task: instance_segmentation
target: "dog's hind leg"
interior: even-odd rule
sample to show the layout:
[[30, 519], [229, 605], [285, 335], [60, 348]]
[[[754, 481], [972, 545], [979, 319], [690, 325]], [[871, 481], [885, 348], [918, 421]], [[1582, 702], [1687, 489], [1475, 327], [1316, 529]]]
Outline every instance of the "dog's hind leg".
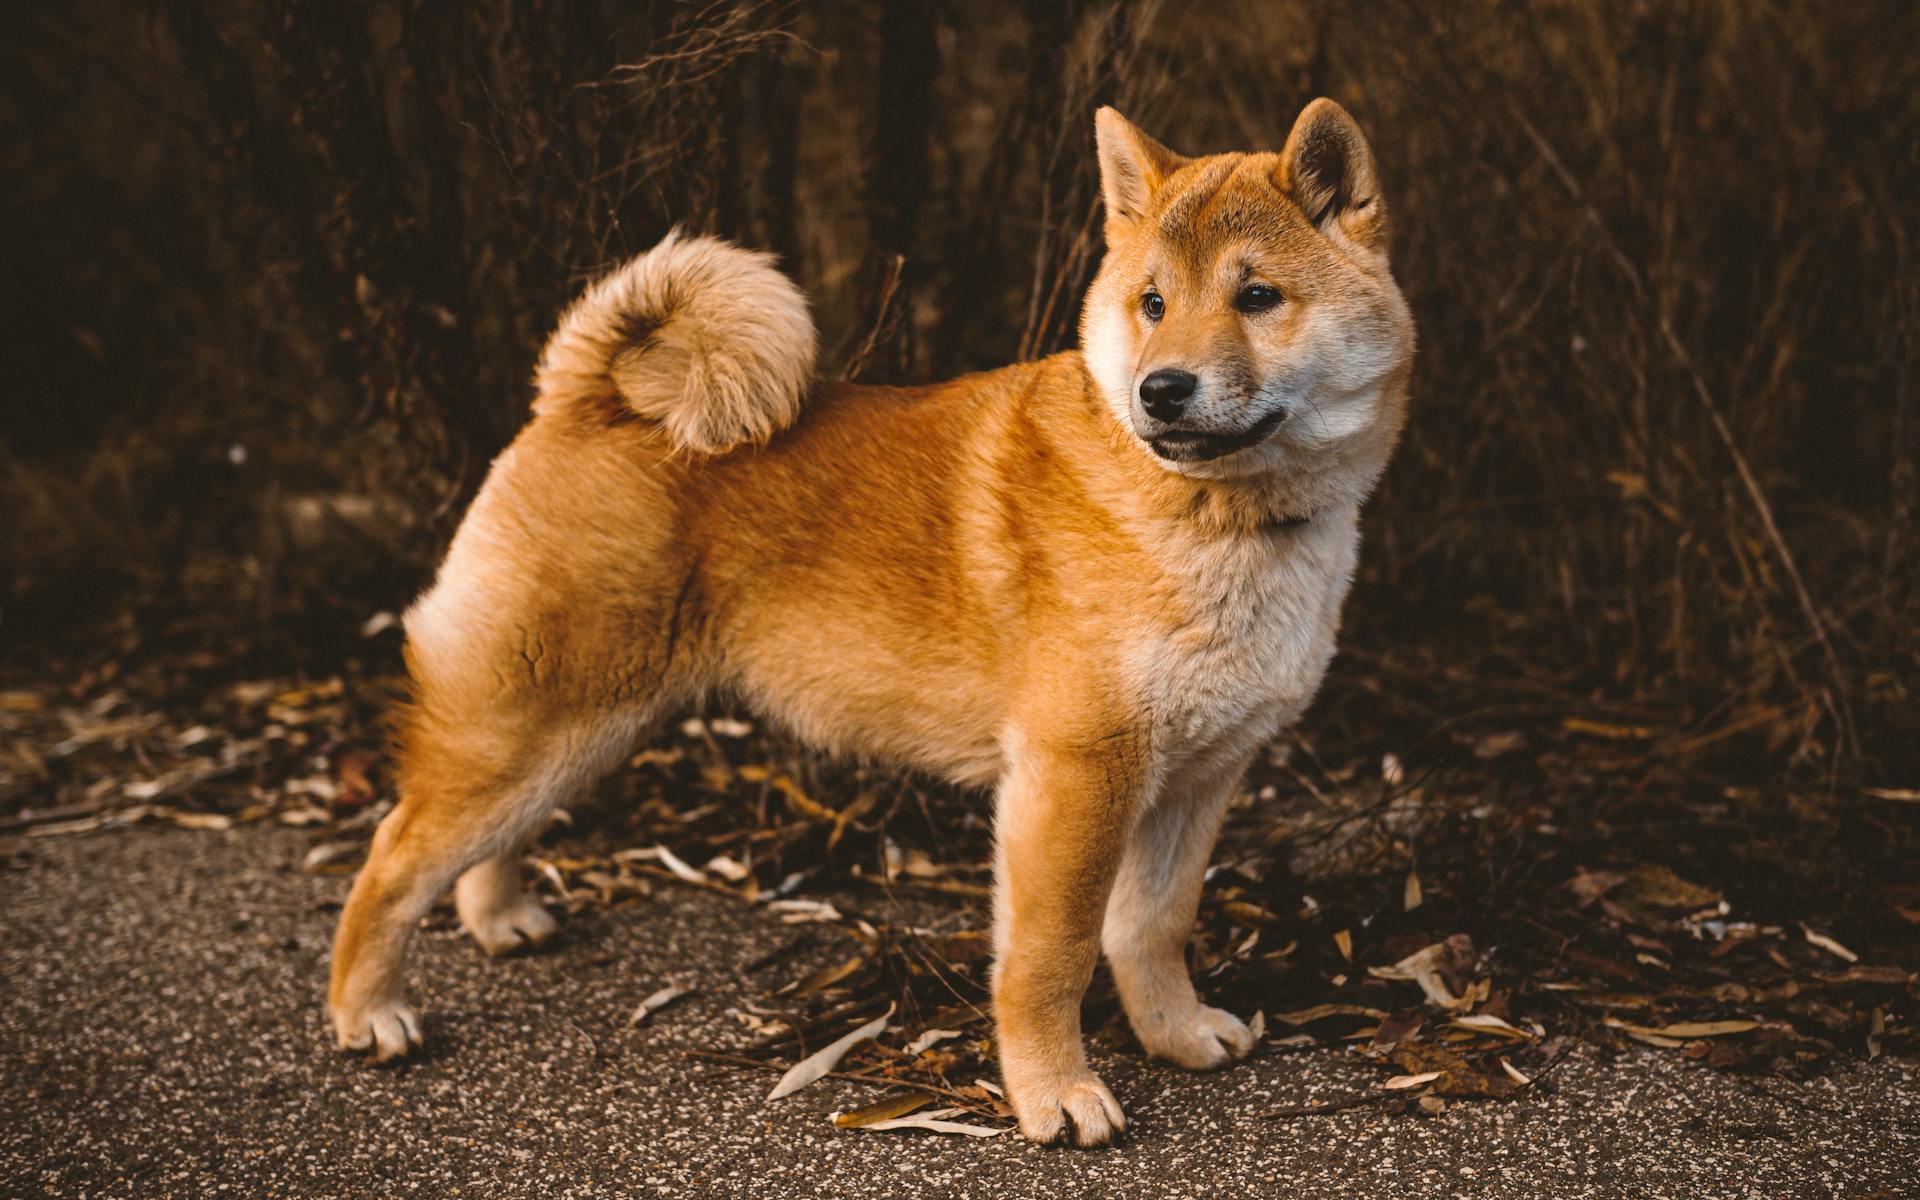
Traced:
[[631, 741], [636, 723], [582, 720], [565, 727], [499, 729], [498, 717], [483, 739], [469, 726], [452, 736], [419, 726], [408, 739], [401, 766], [403, 798], [377, 830], [371, 852], [344, 907], [334, 948], [328, 1005], [341, 1048], [372, 1051], [379, 1061], [403, 1056], [422, 1040], [417, 1016], [402, 995], [405, 958], [412, 931], [434, 902], [462, 873], [479, 865], [473, 886], [463, 887], [462, 912], [512, 920], [514, 902], [531, 904], [512, 880], [512, 895], [503, 895], [501, 876], [512, 868], [512, 853], [554, 807], [609, 768]]

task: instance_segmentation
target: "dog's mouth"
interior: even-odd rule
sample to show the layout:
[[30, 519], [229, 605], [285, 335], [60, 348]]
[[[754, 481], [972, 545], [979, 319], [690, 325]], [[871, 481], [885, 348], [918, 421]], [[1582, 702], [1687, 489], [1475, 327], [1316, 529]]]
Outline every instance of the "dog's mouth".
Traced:
[[1287, 419], [1289, 411], [1280, 406], [1244, 430], [1234, 433], [1169, 430], [1146, 439], [1157, 457], [1170, 462], [1191, 463], [1216, 459], [1253, 446], [1264, 440]]

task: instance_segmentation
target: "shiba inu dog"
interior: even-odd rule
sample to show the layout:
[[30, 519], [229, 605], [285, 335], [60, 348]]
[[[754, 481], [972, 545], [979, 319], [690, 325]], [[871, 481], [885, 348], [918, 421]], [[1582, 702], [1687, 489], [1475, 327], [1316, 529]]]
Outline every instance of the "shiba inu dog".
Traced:
[[393, 1059], [421, 1040], [400, 984], [409, 932], [450, 883], [462, 924], [490, 954], [547, 939], [556, 922], [521, 889], [517, 856], [549, 811], [618, 763], [659, 717], [705, 694], [731, 694], [825, 750], [889, 760], [995, 790], [995, 1010], [1005, 1089], [1029, 1139], [1103, 1145], [1125, 1128], [1121, 1106], [1086, 1062], [1078, 1006], [1103, 950], [1140, 1043], [1152, 1054], [1196, 1071], [1221, 1067], [1253, 1047], [1248, 1026], [1198, 998], [1183, 961], [1209, 855], [1229, 799], [1254, 751], [1301, 714], [1323, 679], [1357, 556], [1358, 515], [1402, 428], [1415, 333], [1387, 260], [1387, 214], [1367, 140], [1345, 110], [1324, 98], [1305, 108], [1280, 153], [1178, 156], [1106, 108], [1096, 118], [1108, 253], [1084, 303], [1081, 350], [927, 387], [885, 388], [816, 383], [814, 331], [803, 296], [765, 257], [710, 239], [673, 236], [598, 282], [564, 315], [538, 366], [533, 420], [493, 465], [432, 586], [405, 618], [414, 695], [399, 738], [399, 795], [345, 904], [334, 949], [329, 1007], [340, 1046]]

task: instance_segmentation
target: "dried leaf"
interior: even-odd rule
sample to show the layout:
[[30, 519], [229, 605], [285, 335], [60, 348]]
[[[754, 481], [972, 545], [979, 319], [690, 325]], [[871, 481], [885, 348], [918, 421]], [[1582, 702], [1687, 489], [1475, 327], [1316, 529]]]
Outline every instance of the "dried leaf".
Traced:
[[1566, 887], [1573, 893], [1579, 905], [1585, 907], [1603, 897], [1626, 881], [1627, 876], [1623, 872], [1603, 871], [1592, 871], [1582, 868], [1567, 882]]
[[1389, 1016], [1385, 1011], [1356, 1005], [1327, 1003], [1313, 1006], [1306, 1009], [1274, 1014], [1276, 1020], [1295, 1026], [1303, 1026], [1334, 1016], [1355, 1016], [1380, 1020]]
[[1816, 932], [1803, 922], [1801, 927], [1807, 942], [1836, 956], [1849, 963], [1857, 963], [1860, 957], [1854, 952], [1829, 936]]
[[958, 1108], [939, 1110], [937, 1114], [883, 1121], [865, 1126], [869, 1131], [915, 1130], [975, 1137], [994, 1137], [1008, 1132], [1011, 1127], [994, 1128], [946, 1120], [943, 1116], [958, 1115], [966, 1111]]
[[1343, 929], [1333, 934], [1333, 939], [1344, 960], [1350, 962], [1352, 961], [1352, 937], [1349, 930]]
[[836, 821], [839, 815], [836, 811], [817, 802], [807, 795], [789, 775], [783, 773], [772, 777], [767, 782], [769, 787], [781, 793], [791, 807], [798, 815], [830, 823]]
[[1381, 1086], [1389, 1090], [1400, 1090], [1420, 1086], [1434, 1081], [1442, 1077], [1442, 1071], [1430, 1071], [1417, 1074], [1395, 1076], [1384, 1081]]
[[1462, 978], [1474, 959], [1471, 940], [1465, 934], [1456, 934], [1444, 941], [1427, 946], [1390, 967], [1369, 967], [1369, 974], [1377, 978], [1418, 983], [1430, 1003], [1449, 1011], [1463, 1011], [1471, 1007], [1472, 998], [1458, 994], [1448, 976]]
[[1622, 1032], [1635, 1039], [1657, 1047], [1669, 1049], [1676, 1049], [1684, 1047], [1687, 1043], [1682, 1040], [1649, 1033], [1639, 1032], [1635, 1030], [1622, 1027]]
[[1633, 869], [1622, 887], [1614, 894], [1613, 899], [1643, 918], [1674, 910], [1691, 911], [1715, 905], [1723, 899], [1720, 893], [1683, 878], [1667, 867], [1642, 865]]
[[710, 882], [705, 874], [688, 864], [663, 845], [654, 847], [658, 861], [677, 877], [687, 882], [698, 884], [704, 884]]
[[767, 903], [768, 910], [785, 914], [782, 921], [788, 925], [815, 921], [833, 923], [845, 918], [831, 903], [806, 899], [775, 899]]
[[669, 767], [679, 762], [685, 757], [685, 751], [678, 747], [649, 748], [633, 755], [628, 759], [628, 766], [637, 769], [649, 766]]
[[1402, 761], [1397, 754], [1389, 752], [1382, 756], [1381, 773], [1383, 781], [1389, 789], [1397, 787], [1405, 780], [1405, 769]]
[[1375, 1050], [1386, 1051], [1415, 1037], [1425, 1023], [1425, 1016], [1416, 1011], [1403, 1016], [1394, 1016], [1382, 1020], [1373, 1035], [1372, 1045]]
[[653, 992], [641, 1001], [628, 1020], [627, 1026], [631, 1027], [644, 1023], [654, 1014], [678, 999], [690, 993], [692, 989], [671, 985]]
[[1494, 759], [1509, 753], [1525, 750], [1528, 746], [1528, 742], [1524, 734], [1517, 731], [1507, 731], [1487, 735], [1480, 738], [1475, 742], [1473, 752], [1475, 758], [1485, 761]]
[[117, 823], [111, 815], [104, 814], [80, 819], [39, 824], [27, 830], [27, 836], [34, 839], [51, 838], [95, 831], [104, 827], [111, 823]]
[[1534, 1035], [1513, 1025], [1500, 1017], [1489, 1014], [1474, 1014], [1455, 1018], [1448, 1024], [1478, 1032], [1489, 1032], [1518, 1039], [1531, 1040]]
[[1422, 885], [1418, 874], [1414, 871], [1409, 871], [1403, 889], [1403, 911], [1410, 912], [1415, 910], [1422, 906], [1424, 900]]
[[1713, 1022], [1681, 1022], [1653, 1028], [1608, 1017], [1605, 1024], [1631, 1034], [1651, 1038], [1681, 1040], [1724, 1036], [1748, 1032], [1760, 1027], [1760, 1022], [1749, 1020], [1729, 1020]]
[[811, 995], [845, 979], [867, 962], [867, 955], [861, 954], [840, 963], [821, 968], [779, 990], [778, 995], [797, 997]]
[[362, 843], [355, 840], [341, 840], [322, 843], [312, 848], [302, 859], [302, 871], [314, 872], [340, 863], [363, 849]]
[[158, 813], [178, 827], [187, 829], [220, 831], [233, 828], [234, 819], [226, 814], [193, 812], [177, 810], [167, 810], [163, 813]]
[[1907, 986], [1915, 980], [1915, 976], [1903, 968], [1892, 966], [1860, 966], [1856, 965], [1839, 972], [1830, 974], [1821, 974], [1817, 977], [1821, 982], [1833, 985], [1864, 984], [1901, 987]]
[[769, 1102], [787, 1096], [812, 1084], [836, 1068], [841, 1059], [857, 1045], [876, 1036], [885, 1030], [887, 1023], [894, 1011], [894, 1005], [890, 1003], [886, 1012], [861, 1026], [796, 1064], [784, 1074], [766, 1098]]
[[[922, 849], [916, 847], [910, 849], [895, 863], [891, 854], [889, 858], [889, 870], [895, 874], [903, 874], [914, 879], [936, 879], [955, 869], [953, 865], [937, 863]], [[836, 822], [836, 833], [841, 827], [841, 823]]]
[[1563, 728], [1571, 732], [1614, 740], [1640, 740], [1654, 737], [1658, 731], [1650, 727], [1624, 725], [1594, 721], [1575, 717], [1569, 717], [1562, 720]]
[[335, 765], [338, 788], [334, 802], [338, 807], [360, 808], [376, 799], [377, 791], [371, 777], [371, 771], [377, 758], [370, 750], [358, 749], [341, 754]]
[[362, 624], [359, 631], [362, 638], [373, 638], [386, 631], [401, 627], [401, 619], [391, 611], [382, 610], [374, 613]]
[[1687, 1039], [1717, 1037], [1747, 1032], [1760, 1027], [1760, 1022], [1747, 1020], [1724, 1020], [1713, 1022], [1685, 1022], [1669, 1024], [1655, 1031], [1663, 1035]]
[[962, 1036], [962, 1031], [947, 1029], [928, 1029], [914, 1039], [904, 1048], [906, 1053], [911, 1056], [917, 1056], [939, 1042]]
[[1275, 914], [1255, 904], [1235, 900], [1226, 902], [1221, 905], [1221, 911], [1240, 924], [1257, 927], [1275, 923], [1281, 919]]
[[310, 796], [327, 804], [332, 804], [338, 798], [339, 788], [332, 778], [322, 775], [309, 776], [311, 777], [287, 780], [283, 787], [284, 792], [290, 796]]
[[843, 1128], [861, 1128], [903, 1117], [924, 1107], [933, 1102], [933, 1096], [923, 1092], [901, 1092], [846, 1112], [835, 1112], [831, 1118], [834, 1125]]
[[1487, 1072], [1457, 1053], [1442, 1047], [1408, 1042], [1396, 1049], [1391, 1056], [1394, 1063], [1412, 1075], [1433, 1075], [1433, 1090], [1439, 1094], [1459, 1098], [1504, 1098], [1513, 1094], [1519, 1086], [1503, 1072]]

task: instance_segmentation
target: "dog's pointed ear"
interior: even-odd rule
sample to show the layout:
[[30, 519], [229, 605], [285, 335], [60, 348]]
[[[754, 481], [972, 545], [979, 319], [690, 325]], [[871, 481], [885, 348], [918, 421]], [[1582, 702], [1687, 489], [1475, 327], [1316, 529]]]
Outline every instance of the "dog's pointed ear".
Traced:
[[1111, 107], [1103, 106], [1096, 113], [1096, 143], [1110, 240], [1116, 222], [1132, 223], [1142, 218], [1154, 193], [1170, 175], [1188, 160], [1168, 149], [1133, 125]]
[[1384, 252], [1388, 239], [1387, 216], [1372, 152], [1364, 135], [1351, 115], [1335, 101], [1322, 97], [1311, 102], [1298, 117], [1282, 152], [1277, 182], [1316, 226], [1330, 232], [1335, 229], [1363, 248]]

